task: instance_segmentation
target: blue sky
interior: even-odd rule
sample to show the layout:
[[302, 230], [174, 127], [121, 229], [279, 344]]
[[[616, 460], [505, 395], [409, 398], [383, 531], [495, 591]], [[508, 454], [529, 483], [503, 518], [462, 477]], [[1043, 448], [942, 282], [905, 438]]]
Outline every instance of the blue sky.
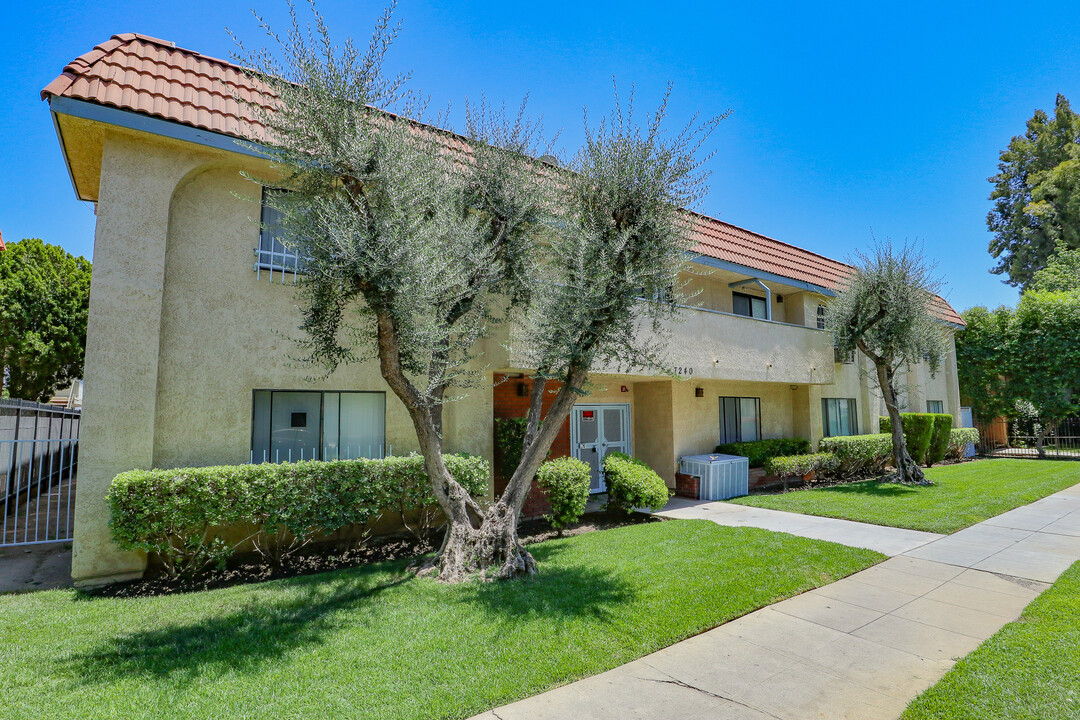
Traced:
[[[465, 98], [505, 99], [514, 106], [527, 91], [533, 114], [543, 114], [547, 130], [562, 130], [560, 145], [572, 149], [581, 139], [583, 105], [598, 115], [610, 107], [612, 75], [623, 85], [635, 84], [644, 107], [654, 105], [668, 80], [673, 81], [672, 126], [697, 112], [707, 115], [733, 110], [713, 136], [711, 193], [697, 209], [749, 229], [841, 259], [878, 237], [921, 240], [946, 282], [946, 295], [957, 308], [1015, 302], [1016, 292], [991, 274], [985, 215], [998, 153], [1037, 108], [1051, 108], [1058, 91], [1080, 105], [1080, 16], [1073, 2], [1043, 2], [1036, 13], [1022, 3], [630, 3], [403, 2], [398, 10], [405, 28], [389, 59], [392, 69], [413, 69], [415, 86], [431, 96], [434, 107], [451, 103], [459, 118]], [[5, 109], [0, 115], [0, 230], [8, 242], [34, 235], [88, 257], [93, 252], [93, 206], [74, 200], [47, 108], [37, 94], [72, 59], [118, 32], [142, 32], [212, 56], [227, 57], [232, 49], [226, 25], [256, 44], [263, 41], [249, 11], [254, 6], [274, 24], [284, 22], [283, 2], [183, 2], [9, 3], [5, 11], [8, 39], [1, 47]], [[366, 40], [380, 3], [323, 1], [319, 4], [336, 34]]]

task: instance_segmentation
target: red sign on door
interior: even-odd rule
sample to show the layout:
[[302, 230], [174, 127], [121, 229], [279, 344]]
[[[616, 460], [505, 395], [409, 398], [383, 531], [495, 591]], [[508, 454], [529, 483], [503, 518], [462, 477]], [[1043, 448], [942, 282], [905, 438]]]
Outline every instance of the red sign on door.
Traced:
[[590, 410], [583, 410], [582, 413], [582, 419], [594, 419], [594, 411]]

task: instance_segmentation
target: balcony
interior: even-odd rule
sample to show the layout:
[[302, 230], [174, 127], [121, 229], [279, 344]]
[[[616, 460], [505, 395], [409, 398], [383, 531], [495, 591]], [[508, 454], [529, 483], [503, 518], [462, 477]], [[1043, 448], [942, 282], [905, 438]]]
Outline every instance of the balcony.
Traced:
[[685, 308], [679, 321], [671, 321], [672, 340], [668, 348], [668, 360], [683, 377], [799, 384], [830, 384], [834, 378], [834, 351], [831, 334], [815, 328], [754, 318], [701, 308]]

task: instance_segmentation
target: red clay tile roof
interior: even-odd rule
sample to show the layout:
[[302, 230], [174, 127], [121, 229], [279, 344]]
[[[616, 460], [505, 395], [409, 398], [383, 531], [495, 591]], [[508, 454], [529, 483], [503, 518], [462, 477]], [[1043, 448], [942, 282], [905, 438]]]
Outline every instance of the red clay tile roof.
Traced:
[[[235, 96], [268, 108], [273, 94], [234, 64], [177, 47], [173, 43], [133, 33], [116, 35], [68, 64], [61, 75], [42, 90], [41, 98], [64, 97], [108, 105], [203, 129], [257, 141], [265, 129]], [[852, 269], [849, 265], [695, 212], [695, 252], [757, 270], [835, 290]], [[944, 299], [937, 298], [942, 318], [961, 325], [964, 321]]]

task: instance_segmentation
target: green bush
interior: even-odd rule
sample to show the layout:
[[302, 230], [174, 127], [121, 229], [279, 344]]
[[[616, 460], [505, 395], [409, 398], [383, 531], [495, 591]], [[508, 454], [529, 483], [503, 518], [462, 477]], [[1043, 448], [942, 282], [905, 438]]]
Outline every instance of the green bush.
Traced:
[[[919, 464], [925, 464], [933, 433], [935, 421], [935, 414], [925, 413], [901, 413], [902, 431], [908, 452], [912, 459]], [[881, 416], [880, 421], [880, 429], [882, 433], [892, 433], [891, 419], [887, 416]]]
[[952, 460], [959, 460], [963, 458], [967, 445], [977, 443], [979, 439], [979, 431], [975, 428], [951, 428], [949, 435], [949, 439], [946, 454], [946, 458]]
[[623, 453], [611, 452], [604, 457], [603, 463], [608, 495], [608, 507], [629, 513], [638, 507], [644, 507], [654, 511], [660, 510], [667, 504], [670, 493], [663, 480], [646, 464]]
[[782, 478], [786, 490], [790, 478], [803, 478], [813, 473], [819, 476], [827, 476], [833, 474], [839, 467], [840, 463], [836, 455], [829, 452], [818, 452], [818, 453], [782, 456], [770, 458], [765, 467], [766, 473]]
[[[114, 477], [107, 497], [110, 507], [112, 536], [122, 548], [157, 554], [170, 575], [192, 574], [212, 564], [221, 565], [248, 539], [267, 558], [275, 562], [316, 538], [352, 526], [364, 526], [379, 518], [384, 509], [429, 511], [436, 503], [419, 454], [379, 459], [206, 467], [165, 470], [133, 470]], [[448, 454], [444, 459], [453, 477], [475, 496], [486, 494], [489, 468], [483, 458]], [[235, 541], [225, 541], [218, 530], [245, 527], [249, 534]]]
[[551, 510], [545, 517], [553, 527], [559, 530], [577, 521], [583, 513], [589, 496], [591, 474], [589, 465], [581, 460], [570, 457], [562, 457], [543, 463], [536, 474], [537, 484], [547, 492]]
[[930, 440], [925, 459], [925, 465], [929, 467], [944, 460], [947, 452], [950, 433], [953, 428], [953, 416], [949, 414], [930, 414], [933, 420], [933, 426]]
[[839, 436], [824, 438], [819, 442], [819, 450], [831, 453], [837, 458], [838, 466], [834, 472], [836, 476], [846, 479], [881, 475], [892, 454], [892, 439], [890, 434], [871, 434], [869, 435]]
[[496, 432], [496, 443], [500, 453], [500, 465], [499, 469], [502, 475], [509, 478], [517, 468], [522, 454], [527, 425], [527, 418], [497, 418], [495, 422]]
[[727, 443], [716, 446], [714, 453], [726, 454], [747, 457], [751, 468], [764, 467], [768, 460], [773, 457], [803, 454], [810, 452], [810, 442], [800, 438], [780, 438], [745, 442]]

